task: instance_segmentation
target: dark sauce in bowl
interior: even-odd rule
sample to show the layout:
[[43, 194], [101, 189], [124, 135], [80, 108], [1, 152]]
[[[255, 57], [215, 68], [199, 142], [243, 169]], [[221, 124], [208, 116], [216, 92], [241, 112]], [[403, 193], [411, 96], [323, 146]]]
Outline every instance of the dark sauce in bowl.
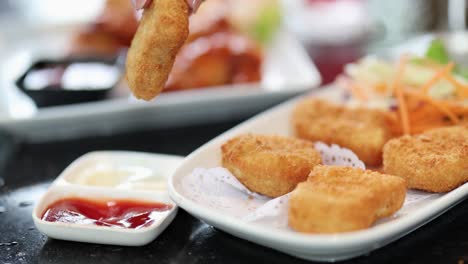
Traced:
[[115, 59], [77, 58], [68, 58], [60, 60], [41, 60], [35, 63], [18, 79], [17, 84], [18, 88], [33, 99], [38, 107], [42, 107], [58, 105], [62, 105], [101, 100], [106, 98], [108, 92], [115, 87], [121, 78], [122, 72], [122, 67], [115, 63]]

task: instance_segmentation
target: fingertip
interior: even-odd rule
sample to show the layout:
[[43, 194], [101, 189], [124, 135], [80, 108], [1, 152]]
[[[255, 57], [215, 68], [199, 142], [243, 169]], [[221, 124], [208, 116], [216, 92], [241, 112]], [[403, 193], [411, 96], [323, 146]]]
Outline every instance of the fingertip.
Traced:
[[196, 13], [196, 12], [198, 9], [200, 5], [203, 1], [204, 0], [187, 0], [187, 2], [190, 8], [191, 13]]
[[131, 0], [133, 5], [136, 10], [139, 10], [144, 8], [148, 6], [150, 1], [151, 0]]

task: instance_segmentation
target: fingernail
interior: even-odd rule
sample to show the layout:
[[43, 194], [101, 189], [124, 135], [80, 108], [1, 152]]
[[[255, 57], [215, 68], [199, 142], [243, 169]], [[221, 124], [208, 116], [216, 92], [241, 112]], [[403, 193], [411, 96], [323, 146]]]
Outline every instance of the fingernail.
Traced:
[[202, 1], [203, 3], [203, 0], [188, 0], [189, 4], [191, 7], [193, 13], [195, 13], [198, 9]]
[[145, 0], [132, 0], [132, 2], [134, 6], [135, 9], [137, 10], [141, 9], [145, 7], [147, 1]]

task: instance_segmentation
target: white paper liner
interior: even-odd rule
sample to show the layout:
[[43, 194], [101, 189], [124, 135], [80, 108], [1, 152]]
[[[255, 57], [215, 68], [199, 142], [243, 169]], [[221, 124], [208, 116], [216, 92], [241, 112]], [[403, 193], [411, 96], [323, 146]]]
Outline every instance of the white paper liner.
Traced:
[[251, 222], [264, 223], [272, 227], [277, 228], [288, 228], [288, 208], [290, 193], [270, 200], [261, 206], [251, 213], [241, 219], [246, 222]]
[[[258, 194], [250, 191], [231, 174], [227, 169], [220, 167], [213, 168], [197, 168], [193, 170], [191, 174], [184, 178], [182, 185], [185, 194], [192, 200], [197, 203], [235, 217], [243, 220], [241, 221], [259, 223], [276, 228], [288, 228], [287, 220], [289, 194], [273, 199]], [[350, 166], [365, 169], [365, 165], [351, 150], [334, 145], [329, 146], [321, 142], [316, 142], [315, 147], [321, 156], [323, 164], [328, 165]]]
[[316, 142], [314, 146], [316, 150], [320, 153], [323, 165], [332, 165], [343, 166], [354, 167], [362, 169], [366, 169], [364, 162], [362, 162], [354, 152], [346, 148], [342, 148], [337, 145], [333, 144], [330, 146], [322, 142]]
[[216, 210], [220, 210], [235, 217], [241, 218], [251, 213], [270, 200], [270, 198], [254, 193], [249, 190], [234, 177], [227, 169], [220, 167], [207, 169], [203, 168], [197, 168], [193, 170], [191, 174], [184, 178], [182, 182], [182, 188], [189, 198], [195, 202]]

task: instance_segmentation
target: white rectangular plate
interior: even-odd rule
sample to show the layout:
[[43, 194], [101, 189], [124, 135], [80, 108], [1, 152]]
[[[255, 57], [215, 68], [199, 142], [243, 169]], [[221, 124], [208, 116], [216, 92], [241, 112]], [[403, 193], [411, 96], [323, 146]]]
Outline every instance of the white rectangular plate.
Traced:
[[[243, 222], [226, 211], [193, 202], [182, 187], [182, 183], [194, 168], [201, 167], [209, 168], [221, 166], [220, 146], [229, 139], [237, 135], [245, 133], [254, 133], [275, 134], [291, 136], [292, 132], [290, 118], [293, 107], [301, 97], [284, 103], [253, 118], [226, 132], [202, 146], [187, 157], [169, 180], [169, 193], [171, 197], [179, 206], [207, 223], [238, 237], [302, 258], [310, 260], [333, 261], [347, 259], [364, 254], [387, 244], [407, 234], [428, 222], [463, 200], [468, 193], [468, 185], [466, 184], [446, 194], [431, 194], [422, 192], [408, 191], [404, 207], [392, 217], [387, 218], [380, 221], [370, 228], [360, 231], [329, 235], [304, 234], [285, 229], [276, 229], [266, 226]], [[316, 96], [324, 96], [330, 99], [337, 99], [341, 95], [336, 88], [331, 87], [312, 93]], [[245, 206], [245, 201], [239, 201], [238, 206]]]
[[[18, 90], [14, 84], [15, 81], [31, 63], [40, 58], [50, 58], [61, 57], [69, 46], [70, 33], [74, 28], [62, 31], [42, 32], [29, 39], [23, 35], [22, 41], [15, 42], [21, 45], [0, 47], [0, 54], [4, 59], [0, 64], [0, 123], [0, 127], [21, 135], [33, 141], [44, 141], [53, 139], [80, 136], [86, 134], [107, 134], [111, 131], [135, 129], [139, 127], [155, 127], [155, 128], [208, 123], [231, 119], [244, 118], [293, 96], [317, 87], [321, 81], [320, 75], [301, 44], [288, 32], [279, 32], [272, 42], [265, 49], [265, 55], [261, 83], [242, 84], [174, 92], [161, 95], [151, 102], [137, 101], [127, 96], [95, 102], [37, 109], [32, 101]], [[129, 88], [121, 87], [125, 92]]]

